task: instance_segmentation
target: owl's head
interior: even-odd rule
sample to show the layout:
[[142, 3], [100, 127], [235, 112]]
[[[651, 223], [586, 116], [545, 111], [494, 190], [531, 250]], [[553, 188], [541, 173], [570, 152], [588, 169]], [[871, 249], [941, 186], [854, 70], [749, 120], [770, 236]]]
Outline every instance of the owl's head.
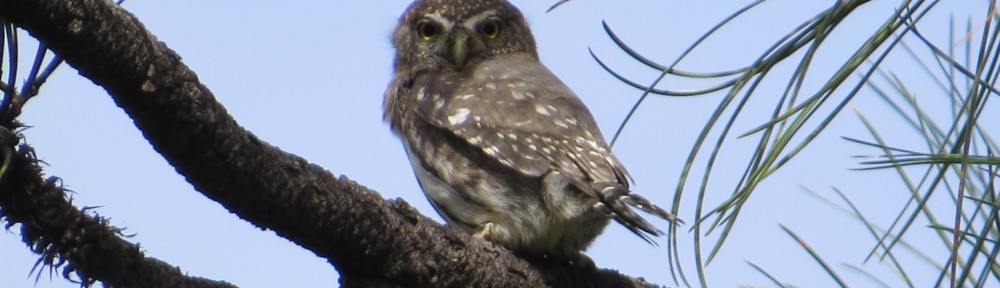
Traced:
[[411, 4], [398, 22], [393, 34], [393, 43], [397, 50], [395, 62], [396, 71], [413, 69], [420, 67], [435, 67], [448, 69], [463, 70], [467, 67], [474, 67], [477, 63], [498, 55], [514, 53], [526, 53], [537, 59], [534, 39], [526, 22], [518, 9], [505, 0], [418, 0]]

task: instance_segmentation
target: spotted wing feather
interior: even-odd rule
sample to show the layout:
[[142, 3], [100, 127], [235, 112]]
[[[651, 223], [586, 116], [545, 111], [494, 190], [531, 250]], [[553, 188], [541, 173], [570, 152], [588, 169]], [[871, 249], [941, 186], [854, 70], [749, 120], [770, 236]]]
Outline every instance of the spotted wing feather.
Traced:
[[426, 91], [417, 91], [418, 104], [428, 123], [452, 131], [455, 135], [476, 146], [499, 162], [525, 175], [540, 177], [549, 171], [559, 171], [578, 191], [588, 195], [614, 219], [647, 241], [649, 237], [639, 231], [658, 236], [663, 233], [629, 209], [630, 205], [668, 220], [677, 218], [629, 191], [628, 174], [621, 163], [609, 150], [590, 112], [572, 91], [539, 62], [527, 55], [514, 54], [483, 62], [472, 71], [462, 86], [454, 87], [443, 82], [452, 77], [442, 77], [439, 83], [428, 83]]

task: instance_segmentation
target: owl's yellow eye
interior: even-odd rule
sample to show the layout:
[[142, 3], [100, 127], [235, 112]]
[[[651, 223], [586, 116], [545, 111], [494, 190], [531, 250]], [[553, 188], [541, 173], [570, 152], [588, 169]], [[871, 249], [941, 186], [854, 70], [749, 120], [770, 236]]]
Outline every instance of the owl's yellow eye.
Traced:
[[499, 36], [501, 29], [499, 22], [495, 21], [488, 21], [481, 25], [479, 29], [481, 33], [490, 38], [495, 38]]
[[419, 36], [424, 40], [430, 40], [437, 36], [441, 31], [440, 27], [435, 24], [431, 22], [422, 22], [418, 23], [416, 29]]

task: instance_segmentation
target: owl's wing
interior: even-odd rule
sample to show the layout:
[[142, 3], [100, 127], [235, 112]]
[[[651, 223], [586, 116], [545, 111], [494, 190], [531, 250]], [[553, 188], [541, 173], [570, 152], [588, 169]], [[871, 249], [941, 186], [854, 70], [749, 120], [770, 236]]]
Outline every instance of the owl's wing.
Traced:
[[627, 207], [632, 206], [671, 221], [677, 221], [676, 217], [629, 190], [629, 176], [622, 164], [609, 150], [590, 112], [573, 92], [536, 59], [517, 54], [501, 56], [478, 65], [462, 83], [451, 83], [455, 78], [446, 76], [421, 86], [428, 90], [416, 92], [417, 101], [425, 121], [450, 132], [474, 146], [504, 165], [524, 174], [539, 177], [555, 172], [580, 191], [590, 196], [610, 216], [644, 240], [651, 241], [648, 235], [663, 235], [659, 230]]
[[[571, 183], [614, 182], [628, 186], [628, 175], [622, 164], [610, 153], [590, 112], [572, 91], [537, 60], [521, 55], [516, 54], [503, 56], [485, 62], [476, 67], [461, 86], [445, 95], [439, 94], [435, 91], [417, 91], [425, 97], [421, 105], [428, 122], [448, 130], [469, 143], [478, 147], [501, 163], [526, 175], [541, 176], [551, 170], [556, 170], [566, 176]], [[430, 85], [430, 90], [437, 85]]]

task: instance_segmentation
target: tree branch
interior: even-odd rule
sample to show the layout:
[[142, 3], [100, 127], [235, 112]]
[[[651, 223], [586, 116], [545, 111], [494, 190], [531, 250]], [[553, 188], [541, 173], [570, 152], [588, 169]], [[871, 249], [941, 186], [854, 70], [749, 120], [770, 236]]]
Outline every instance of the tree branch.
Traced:
[[[83, 284], [89, 285], [100, 279], [108, 287], [236, 287], [228, 283], [188, 276], [175, 267], [154, 258], [145, 257], [138, 246], [123, 240], [119, 229], [110, 226], [105, 218], [86, 214], [87, 208], [78, 211], [67, 199], [65, 189], [57, 185], [58, 179], [52, 178], [44, 180], [33, 151], [30, 147], [23, 145], [13, 155], [9, 166], [0, 183], [0, 208], [8, 229], [15, 224], [21, 224], [22, 241], [36, 253], [41, 254], [39, 263], [55, 268], [63, 266], [63, 276], [68, 279], [73, 272]], [[1, 149], [12, 149], [15, 147], [2, 147]]]
[[359, 287], [378, 284], [383, 287], [603, 287], [652, 286], [612, 271], [573, 267], [540, 259], [530, 263], [493, 244], [448, 229], [421, 215], [402, 200], [385, 201], [380, 195], [343, 177], [338, 178], [320, 167], [265, 143], [238, 125], [211, 93], [165, 44], [158, 42], [134, 16], [107, 0], [0, 0], [0, 14], [31, 33], [86, 77], [107, 90], [118, 106], [124, 109], [154, 148], [199, 191], [256, 226], [268, 229], [329, 260], [340, 271], [343, 287]]

